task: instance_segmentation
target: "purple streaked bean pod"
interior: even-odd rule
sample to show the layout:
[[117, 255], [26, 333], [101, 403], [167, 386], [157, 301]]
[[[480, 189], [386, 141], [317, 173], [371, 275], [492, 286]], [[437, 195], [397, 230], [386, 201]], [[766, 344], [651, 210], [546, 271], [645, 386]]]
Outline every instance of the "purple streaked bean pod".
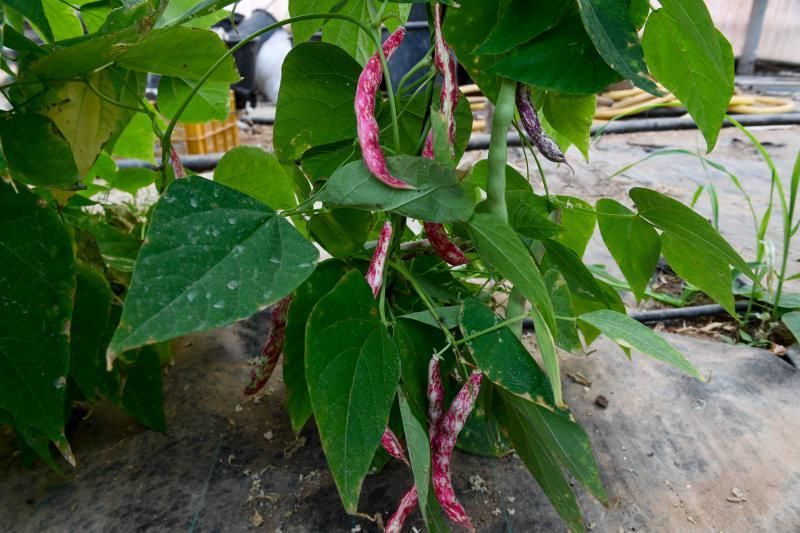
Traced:
[[173, 146], [171, 147], [170, 156], [174, 172], [175, 178], [183, 178], [187, 175], [183, 164], [179, 155]]
[[366, 274], [366, 280], [372, 290], [375, 297], [379, 294], [383, 280], [383, 275], [393, 231], [391, 222], [386, 221], [382, 229]]
[[432, 478], [435, 494], [445, 514], [455, 523], [473, 532], [475, 530], [462, 505], [458, 502], [452, 484], [450, 473], [450, 462], [457, 437], [473, 408], [476, 399], [478, 395], [483, 377], [482, 373], [473, 373], [456, 396], [447, 412], [440, 422], [435, 441], [432, 462]]
[[[376, 53], [367, 62], [358, 80], [355, 99], [355, 110], [357, 122], [357, 132], [365, 166], [377, 178], [387, 186], [398, 189], [414, 189], [411, 185], [391, 175], [386, 162], [385, 156], [380, 144], [379, 133], [379, 126], [374, 114], [375, 110], [376, 94], [381, 84], [383, 77], [380, 55]], [[405, 38], [405, 28], [401, 27], [384, 41], [382, 47], [387, 61]]]
[[410, 465], [403, 447], [395, 433], [388, 427], [385, 429], [381, 439], [381, 444], [389, 455], [405, 463], [410, 466]]
[[432, 247], [439, 257], [452, 266], [464, 265], [469, 261], [459, 247], [451, 241], [443, 225], [439, 223], [424, 222], [423, 226], [429, 241]]
[[287, 314], [291, 301], [291, 295], [279, 300], [272, 310], [270, 332], [262, 350], [261, 356], [257, 359], [254, 367], [251, 372], [250, 382], [244, 390], [244, 395], [253, 395], [260, 391], [269, 380], [276, 366], [283, 349]]
[[522, 84], [518, 84], [516, 92], [516, 103], [520, 116], [523, 127], [532, 144], [536, 146], [539, 152], [548, 160], [559, 163], [566, 163], [566, 159], [563, 153], [558, 146], [544, 131], [542, 127], [535, 108], [531, 100], [530, 92], [528, 87]]
[[400, 502], [397, 509], [386, 524], [385, 529], [385, 533], [400, 533], [405, 522], [418, 503], [418, 495], [415, 486], [412, 486], [403, 497]]
[[428, 386], [427, 391], [428, 407], [429, 429], [430, 442], [433, 444], [436, 440], [436, 436], [440, 420], [444, 412], [443, 404], [444, 398], [444, 392], [443, 385], [440, 373], [440, 363], [438, 358], [435, 356], [431, 358], [428, 369]]

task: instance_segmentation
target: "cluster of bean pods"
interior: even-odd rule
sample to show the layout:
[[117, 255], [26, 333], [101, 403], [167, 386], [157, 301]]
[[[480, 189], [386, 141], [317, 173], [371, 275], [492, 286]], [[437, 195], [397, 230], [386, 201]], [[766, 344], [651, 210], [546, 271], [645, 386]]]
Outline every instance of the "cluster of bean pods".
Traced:
[[279, 301], [272, 309], [270, 332], [261, 352], [261, 356], [256, 360], [255, 365], [251, 372], [251, 379], [244, 391], [244, 395], [253, 395], [260, 391], [269, 380], [277, 364], [283, 349], [285, 337], [286, 318], [292, 297], [288, 296]]

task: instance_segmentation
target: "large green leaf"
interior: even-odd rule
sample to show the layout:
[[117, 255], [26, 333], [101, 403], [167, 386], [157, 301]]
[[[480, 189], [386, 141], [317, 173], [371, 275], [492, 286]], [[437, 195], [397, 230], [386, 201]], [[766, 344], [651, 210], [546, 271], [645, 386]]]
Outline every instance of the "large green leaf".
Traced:
[[158, 350], [153, 346], [145, 346], [126, 356], [135, 362], [127, 369], [125, 384], [122, 392], [121, 405], [126, 411], [144, 425], [158, 431], [166, 431], [166, 423], [164, 411], [163, 383], [161, 363]]
[[[140, 41], [132, 46], [121, 56], [115, 59], [119, 64], [131, 69], [188, 79], [199, 79], [226, 51], [226, 46], [216, 33], [208, 30], [178, 26], [151, 31]], [[209, 79], [230, 83], [238, 82], [240, 78], [232, 56], [215, 70]]]
[[469, 221], [469, 229], [478, 251], [491, 267], [513, 283], [522, 293], [542, 314], [551, 331], [555, 331], [556, 327], [552, 303], [547, 289], [537, 266], [514, 230], [498, 217], [491, 214], [478, 213]]
[[[554, 405], [551, 382], [518, 338], [508, 327], [503, 327], [468, 340], [466, 344], [469, 348], [477, 365], [492, 382], [514, 394], [533, 401]], [[494, 326], [503, 321], [475, 297], [464, 300], [461, 324], [464, 336], [470, 336]]]
[[506, 198], [509, 223], [514, 230], [526, 237], [539, 240], [553, 237], [562, 231], [561, 227], [550, 219], [546, 198], [534, 195], [530, 188], [526, 190], [506, 190]]
[[642, 41], [645, 57], [650, 69], [659, 81], [685, 104], [706, 139], [708, 152], [713, 149], [734, 89], [734, 59], [731, 45], [715, 27], [703, 0], [666, 0], [660, 4], [664, 7], [649, 14]]
[[584, 95], [596, 93], [620, 79], [619, 75], [609, 67], [597, 51], [582, 25], [580, 17], [575, 16], [566, 19], [550, 30], [506, 56], [490, 68], [487, 72], [529, 84], [542, 89], [553, 90], [561, 93]]
[[356, 511], [362, 483], [369, 470], [374, 455], [388, 420], [400, 375], [400, 362], [397, 348], [380, 319], [377, 307], [370, 289], [360, 272], [354, 271], [345, 276], [331, 292], [319, 300], [308, 320], [306, 340], [306, 377], [313, 410], [325, 454], [346, 511], [352, 513]]
[[629, 194], [635, 203], [640, 215], [665, 232], [690, 242], [694, 242], [699, 250], [703, 250], [704, 255], [712, 256], [733, 266], [752, 279], [756, 278], [749, 266], [724, 238], [720, 235], [706, 219], [680, 202], [665, 195], [652, 190], [641, 188], [633, 188]]
[[609, 65], [621, 75], [639, 87], [653, 94], [659, 94], [659, 90], [648, 73], [641, 45], [634, 25], [629, 16], [627, 5], [620, 0], [579, 0], [578, 4], [585, 29], [594, 43], [597, 50]]
[[571, 2], [564, 0], [511, 0], [509, 5], [484, 41], [473, 53], [482, 55], [501, 54], [529, 41], [554, 26], [571, 6]]
[[105, 329], [110, 317], [113, 295], [105, 278], [101, 273], [80, 263], [76, 263], [76, 289], [70, 329], [71, 343], [69, 370], [70, 377], [76, 382], [85, 396], [94, 400], [98, 363], [105, 360], [105, 351], [108, 340]]
[[72, 5], [56, 0], [42, 0], [42, 5], [52, 30], [54, 40], [59, 41], [76, 37], [83, 35], [83, 27], [77, 15], [77, 11]]
[[276, 152], [282, 160], [296, 160], [312, 147], [354, 138], [356, 134], [356, 122], [354, 108], [355, 89], [361, 68], [348, 54], [338, 47], [325, 43], [303, 43], [296, 46], [284, 60], [274, 130], [274, 143]]
[[156, 23], [156, 27], [161, 27], [175, 24], [179, 21], [185, 21], [182, 25], [201, 28], [207, 28], [216, 22], [224, 18], [229, 14], [221, 9], [236, 2], [233, 0], [170, 0], [167, 4], [160, 18]]
[[0, 183], [0, 407], [25, 423], [39, 430], [51, 440], [59, 442], [64, 440], [63, 427], [63, 412], [69, 365], [70, 331], [75, 285], [74, 261], [69, 238], [56, 213], [25, 187]]
[[225, 325], [250, 316], [287, 295], [310, 275], [318, 258], [318, 251], [288, 223], [271, 209], [246, 195], [198, 176], [174, 181], [155, 206], [146, 240], [138, 257], [120, 325], [110, 347], [117, 354], [139, 346]]
[[556, 269], [551, 269], [544, 273], [544, 281], [550, 293], [556, 315], [557, 331], [555, 332], [556, 342], [558, 346], [570, 352], [581, 351], [582, 345], [578, 335], [574, 311], [569, 287], [563, 275]]
[[623, 347], [633, 349], [649, 356], [667, 363], [704, 382], [704, 378], [700, 374], [689, 361], [688, 361], [662, 337], [652, 330], [635, 320], [622, 313], [609, 310], [600, 310], [583, 314], [578, 317], [579, 321], [587, 323], [600, 330], [613, 341]]
[[[426, 393], [428, 382], [428, 369], [432, 354], [441, 350], [446, 346], [447, 342], [438, 326], [416, 321], [407, 315], [404, 319], [398, 320], [394, 323], [393, 336], [401, 357], [401, 372], [402, 380], [410, 402], [420, 411], [425, 412], [428, 406]], [[448, 351], [444, 357], [448, 357], [452, 352]]]
[[[95, 91], [99, 91], [104, 95], [131, 106], [136, 105], [136, 101], [107, 68], [89, 76], [88, 82], [92, 84], [93, 89], [85, 82], [68, 82], [55, 86], [41, 105], [40, 112], [51, 118], [69, 143], [77, 166], [79, 176], [83, 177], [93, 165], [103, 147], [119, 137], [135, 113], [103, 100]], [[135, 76], [126, 72], [114, 71], [128, 83], [137, 85]]]
[[59, 131], [52, 120], [42, 115], [22, 113], [10, 113], [0, 118], [0, 139], [5, 160], [12, 177], [24, 183], [37, 186], [65, 187], [75, 185], [79, 177], [75, 161], [69, 144]]
[[294, 432], [300, 432], [312, 413], [305, 374], [305, 346], [306, 324], [314, 306], [320, 299], [334, 288], [347, 271], [346, 265], [338, 260], [322, 262], [306, 281], [296, 289], [287, 316], [283, 354], [283, 376], [287, 392], [287, 407]]
[[137, 159], [153, 163], [155, 162], [154, 148], [156, 139], [151, 121], [146, 114], [136, 114], [131, 120], [115, 144], [113, 152], [115, 156]]
[[496, 401], [496, 409], [502, 428], [512, 443], [516, 452], [525, 464], [561, 517], [572, 531], [583, 532], [585, 528], [576, 498], [553, 453], [548, 444], [552, 444], [552, 439], [547, 439], [547, 434], [535, 422], [530, 411], [537, 408], [525, 399], [506, 394], [500, 392], [502, 401]]
[[571, 196], [559, 195], [558, 199], [567, 205], [560, 208], [559, 214], [561, 231], [554, 239], [576, 253], [579, 258], [583, 257], [587, 246], [594, 232], [596, 221], [596, 216], [591, 205], [583, 199]]
[[274, 209], [288, 209], [297, 205], [294, 193], [294, 184], [274, 155], [254, 146], [239, 146], [230, 150], [223, 156], [215, 170], [214, 181], [246, 194], [260, 201]]
[[461, 183], [453, 169], [425, 158], [402, 155], [388, 158], [388, 164], [392, 175], [412, 185], [416, 190], [401, 190], [388, 187], [372, 175], [361, 160], [352, 162], [342, 167], [333, 174], [317, 197], [321, 201], [337, 206], [396, 212], [404, 216], [434, 222], [466, 221], [472, 215], [474, 208], [474, 195], [471, 184]]
[[601, 235], [607, 247], [616, 261], [638, 301], [645, 297], [645, 291], [659, 260], [661, 245], [659, 236], [652, 226], [620, 203], [611, 199], [600, 199], [596, 205], [597, 217]]
[[[230, 87], [227, 81], [207, 81], [193, 97], [189, 104], [180, 116], [180, 121], [184, 123], [199, 123], [214, 120], [225, 120], [230, 112]], [[158, 107], [160, 112], [170, 119], [175, 116], [180, 106], [197, 83], [196, 81], [169, 76], [162, 76], [159, 83], [158, 94]]]

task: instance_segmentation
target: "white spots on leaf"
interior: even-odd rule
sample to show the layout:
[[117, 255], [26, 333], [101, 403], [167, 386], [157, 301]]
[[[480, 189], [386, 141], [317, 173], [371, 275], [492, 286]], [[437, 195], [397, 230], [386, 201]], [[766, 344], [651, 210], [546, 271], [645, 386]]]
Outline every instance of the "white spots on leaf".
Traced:
[[54, 380], [54, 385], [56, 389], [63, 389], [66, 385], [67, 381], [66, 376], [60, 376]]
[[193, 302], [196, 298], [198, 296], [198, 292], [195, 290], [191, 290], [186, 294], [186, 298], [189, 302]]
[[228, 224], [233, 225], [235, 225], [237, 221], [238, 220], [234, 217], [229, 217], [227, 220]]
[[189, 202], [192, 208], [197, 208], [199, 205], [199, 203], [196, 197], [191, 197], [193, 198], [190, 198]]
[[227, 283], [227, 287], [232, 290], [235, 290], [239, 285], [239, 281], [237, 280], [231, 280]]
[[226, 305], [224, 300], [220, 300], [215, 303], [214, 303], [212, 307], [216, 309], [223, 309], [225, 306]]

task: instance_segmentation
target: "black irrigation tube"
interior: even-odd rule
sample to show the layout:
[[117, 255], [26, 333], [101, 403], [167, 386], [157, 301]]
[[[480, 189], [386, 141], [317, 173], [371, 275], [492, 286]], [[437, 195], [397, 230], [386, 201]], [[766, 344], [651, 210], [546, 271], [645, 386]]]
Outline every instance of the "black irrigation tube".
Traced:
[[[622, 134], [640, 132], [697, 129], [695, 122], [689, 117], [669, 117], [665, 118], [635, 119], [616, 121], [606, 124], [592, 127], [592, 134], [596, 133], [604, 127], [604, 134]], [[745, 126], [793, 125], [800, 124], [800, 112], [768, 115], [732, 115], [735, 119]], [[201, 155], [187, 155], [182, 158], [185, 167], [196, 172], [210, 171], [215, 168], [223, 154], [219, 153]], [[490, 136], [486, 134], [475, 134], [470, 139], [467, 150], [481, 150], [488, 149]], [[142, 167], [158, 170], [158, 166], [151, 163], [139, 160], [122, 160], [118, 162], [120, 168]], [[515, 132], [508, 135], [508, 146], [521, 146], [519, 135]], [[275, 120], [271, 117], [250, 117], [253, 122], [259, 124], [273, 124]], [[726, 120], [722, 127], [730, 127], [734, 125]]]
[[[615, 121], [605, 124], [592, 126], [591, 131], [592, 135], [597, 134], [602, 130], [604, 134], [622, 134], [642, 132], [697, 129], [697, 125], [691, 117], [667, 117], [663, 118], [632, 119]], [[800, 113], [782, 113], [784, 114], [761, 115], [731, 115], [744, 126], [800, 125]], [[468, 145], [467, 150], [481, 150], [488, 149], [490, 136], [486, 134], [476, 134], [471, 137]], [[508, 146], [521, 146], [519, 135], [515, 133], [509, 133], [508, 140]], [[726, 120], [722, 127], [733, 127], [733, 124]]]
[[[635, 320], [647, 324], [664, 321], [686, 319], [725, 314], [728, 312], [721, 306], [716, 304], [709, 304], [707, 305], [702, 305], [679, 308], [671, 308], [646, 311], [630, 312], [629, 316]], [[735, 307], [736, 311], [746, 311], [749, 305], [748, 301], [740, 301], [735, 303]], [[524, 319], [523, 324], [523, 330], [534, 330], [533, 322], [531, 319]]]

